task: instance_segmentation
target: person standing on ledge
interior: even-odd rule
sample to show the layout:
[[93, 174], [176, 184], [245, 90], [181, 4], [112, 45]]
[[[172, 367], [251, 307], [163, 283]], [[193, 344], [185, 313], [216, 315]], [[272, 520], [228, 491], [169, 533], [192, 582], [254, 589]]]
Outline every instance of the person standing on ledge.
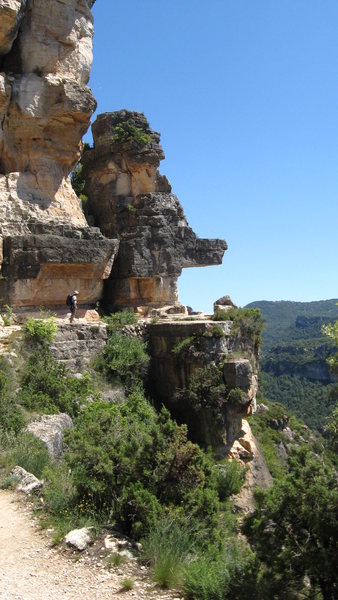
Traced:
[[71, 310], [70, 323], [74, 322], [73, 321], [78, 307], [77, 304], [77, 296], [79, 295], [79, 291], [75, 290], [72, 296], [71, 297], [70, 312]]

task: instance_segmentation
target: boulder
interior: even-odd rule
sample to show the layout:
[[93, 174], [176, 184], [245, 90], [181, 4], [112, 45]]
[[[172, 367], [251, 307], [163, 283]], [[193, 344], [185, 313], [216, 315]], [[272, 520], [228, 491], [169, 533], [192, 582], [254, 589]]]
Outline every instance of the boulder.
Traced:
[[49, 454], [53, 457], [59, 458], [62, 454], [64, 445], [63, 442], [65, 430], [73, 427], [72, 419], [65, 413], [62, 413], [54, 415], [43, 415], [36, 420], [31, 422], [27, 427], [27, 431], [31, 433], [46, 444]]
[[16, 488], [19, 491], [27, 495], [35, 492], [40, 489], [43, 485], [43, 481], [42, 481], [37, 478], [32, 474], [28, 472], [20, 466], [17, 466], [11, 471], [10, 476], [18, 480], [18, 484]]
[[225, 311], [230, 309], [231, 308], [237, 308], [235, 304], [232, 301], [229, 295], [226, 295], [215, 301], [213, 307], [215, 312], [218, 310], [223, 310]]
[[90, 528], [84, 526], [84, 528], [72, 530], [65, 536], [65, 540], [66, 544], [71, 546], [75, 548], [80, 551], [84, 551], [91, 542]]

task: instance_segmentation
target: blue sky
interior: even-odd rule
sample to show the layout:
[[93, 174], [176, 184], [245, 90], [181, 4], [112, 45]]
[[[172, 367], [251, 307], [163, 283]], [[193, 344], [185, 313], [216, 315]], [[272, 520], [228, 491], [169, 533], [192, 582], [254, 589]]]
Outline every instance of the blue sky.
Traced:
[[227, 293], [240, 307], [256, 299], [308, 301], [337, 297], [338, 233], [338, 110], [337, 106], [338, 4], [335, 0], [98, 0], [93, 9], [95, 22], [94, 59], [90, 85], [98, 102], [98, 113], [125, 108], [144, 112], [153, 128], [161, 133], [161, 141], [166, 157], [159, 170], [168, 177], [183, 207], [190, 225], [200, 237], [218, 237], [226, 239], [229, 247], [221, 266], [184, 270], [179, 282], [179, 300], [198, 310], [210, 311], [214, 300]]

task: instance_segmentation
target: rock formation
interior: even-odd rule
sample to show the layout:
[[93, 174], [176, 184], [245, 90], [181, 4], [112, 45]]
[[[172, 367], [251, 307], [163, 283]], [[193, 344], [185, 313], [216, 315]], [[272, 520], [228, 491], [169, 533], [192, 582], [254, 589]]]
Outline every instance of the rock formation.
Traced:
[[77, 197], [72, 188], [68, 175], [79, 159], [83, 137], [97, 103], [87, 85], [91, 67], [93, 25], [90, 7], [94, 2], [83, 0], [0, 0], [0, 262], [3, 266], [0, 284], [0, 303], [9, 303], [13, 306], [25, 304], [29, 306], [63, 303], [69, 289], [80, 288], [83, 303], [98, 300], [102, 292], [102, 280], [109, 274], [117, 247], [117, 241], [105, 240], [98, 230], [91, 231], [88, 227]]
[[[242, 419], [256, 409], [256, 396], [258, 385], [258, 347], [248, 338], [244, 340], [238, 332], [232, 333], [233, 323], [229, 321], [216, 322], [208, 320], [184, 321], [171, 321], [148, 324], [149, 350], [151, 356], [150, 385], [156, 400], [165, 404], [177, 420], [188, 425], [189, 435], [196, 441], [206, 447], [211, 446], [217, 456], [224, 457], [230, 449], [235, 440], [242, 436]], [[222, 371], [222, 380], [227, 390], [223, 397], [220, 391], [215, 407], [203, 401], [188, 402], [176, 392], [188, 388], [195, 374], [209, 365], [217, 365]], [[236, 394], [231, 396], [226, 393], [232, 390], [237, 390]]]
[[199, 239], [188, 225], [184, 212], [167, 179], [159, 173], [158, 166], [164, 157], [159, 134], [153, 131], [142, 113], [123, 110], [113, 113], [100, 114], [92, 127], [94, 142], [94, 148], [86, 152], [83, 158], [83, 174], [86, 181], [86, 193], [89, 198], [89, 209], [95, 219], [95, 223], [107, 237], [120, 239], [119, 252], [110, 277], [105, 286], [105, 297], [107, 304], [115, 307], [126, 306], [145, 308], [177, 303], [177, 280], [183, 268], [220, 264], [227, 245], [223, 240]]
[[[125, 110], [99, 115], [93, 126], [94, 147], [82, 156], [82, 168], [89, 216], [94, 219], [95, 227], [89, 226], [68, 176], [79, 160], [83, 148], [82, 139], [97, 104], [87, 84], [92, 60], [93, 19], [90, 10], [95, 0], [0, 0], [0, 305], [10, 304], [13, 308], [64, 305], [67, 294], [76, 288], [80, 289], [80, 303], [92, 304], [103, 297], [109, 308], [131, 307], [146, 315], [154, 309], [167, 314], [185, 312], [178, 302], [177, 281], [183, 268], [220, 264], [227, 245], [222, 239], [199, 239], [189, 226], [181, 205], [166, 177], [157, 171], [164, 156], [158, 133], [152, 130], [144, 114]], [[258, 354], [255, 343], [233, 332], [231, 321], [214, 322], [206, 319], [176, 322], [169, 319], [145, 325], [145, 332], [135, 334], [148, 336], [151, 359], [150, 383], [155, 399], [166, 404], [177, 419], [188, 424], [190, 436], [205, 446], [211, 445], [217, 456], [224, 457], [236, 440], [242, 440], [239, 449], [242, 457], [251, 452], [242, 432], [242, 418], [254, 409], [257, 389]], [[74, 328], [63, 324], [51, 346], [53, 356], [75, 370], [83, 369], [106, 342], [105, 326], [82, 324]], [[221, 375], [223, 395], [216, 398], [216, 405], [179, 403], [179, 391], [188, 388], [195, 374], [207, 366], [215, 367]], [[64, 429], [72, 426], [68, 415], [43, 416], [27, 429], [45, 442], [51, 455], [61, 456]], [[215, 310], [224, 311], [235, 308], [230, 298], [226, 296], [216, 301]], [[7, 353], [8, 336], [0, 335], [0, 350]], [[180, 345], [187, 350], [190, 343], [189, 350], [180, 355], [175, 352]], [[114, 390], [109, 400], [114, 401], [120, 392]]]
[[43, 481], [39, 480], [34, 474], [28, 472], [20, 466], [16, 466], [10, 473], [10, 477], [17, 481], [16, 490], [27, 495], [34, 493], [41, 489], [43, 485]]
[[53, 457], [59, 457], [62, 455], [64, 447], [64, 431], [73, 427], [73, 422], [69, 415], [65, 413], [59, 413], [61, 414], [49, 415], [41, 415], [37, 420], [30, 422], [27, 427], [27, 431], [43, 442], [47, 447], [48, 452]]
[[254, 494], [254, 490], [257, 486], [265, 490], [272, 485], [273, 480], [268, 468], [266, 461], [257, 441], [253, 435], [250, 427], [247, 421], [243, 419], [242, 426], [242, 435], [234, 443], [229, 453], [229, 457], [234, 459], [247, 467], [246, 478], [245, 482], [239, 493], [232, 497], [232, 504], [235, 510], [243, 513], [247, 513], [253, 511], [255, 507]]

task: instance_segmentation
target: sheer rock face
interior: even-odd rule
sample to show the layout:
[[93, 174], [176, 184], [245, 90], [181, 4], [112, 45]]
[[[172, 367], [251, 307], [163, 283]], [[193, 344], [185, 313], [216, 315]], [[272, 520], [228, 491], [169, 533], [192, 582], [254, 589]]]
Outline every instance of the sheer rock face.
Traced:
[[[99, 299], [102, 288], [102, 278], [109, 276], [117, 244], [101, 236], [99, 257], [96, 256], [98, 233], [90, 233], [78, 200], [72, 188], [68, 175], [78, 160], [82, 145], [81, 140], [88, 127], [96, 102], [87, 84], [91, 68], [93, 23], [90, 7], [94, 2], [87, 0], [0, 0], [0, 260], [3, 264], [2, 274], [8, 279], [0, 281], [0, 303], [8, 302], [13, 305], [55, 304], [55, 278], [60, 282], [63, 278], [67, 289], [81, 286], [81, 299], [85, 302]], [[51, 241], [55, 226], [67, 226], [68, 230], [65, 240], [61, 240], [59, 232]], [[54, 243], [59, 251], [46, 253], [46, 245]], [[45, 227], [37, 238], [35, 228], [40, 222]], [[85, 241], [81, 244], [87, 248], [84, 256], [79, 239], [82, 235]], [[19, 263], [14, 269], [13, 260], [20, 255]]]
[[255, 438], [247, 421], [243, 419], [241, 435], [234, 442], [231, 448], [228, 456], [232, 459], [236, 460], [241, 464], [247, 468], [245, 482], [238, 495], [232, 496], [232, 502], [235, 510], [245, 514], [255, 511], [254, 491], [258, 487], [265, 489], [269, 488], [273, 483], [273, 479], [270, 473], [263, 454]]
[[4, 239], [3, 246], [5, 260], [2, 271], [7, 287], [2, 289], [2, 297], [13, 306], [28, 306], [41, 305], [45, 303], [56, 305], [65, 303], [65, 299], [70, 290], [77, 288], [81, 291], [81, 302], [93, 303], [102, 295], [103, 281], [109, 275], [118, 245], [117, 240], [107, 240], [97, 228], [75, 228], [64, 226], [55, 226], [51, 229], [48, 225], [30, 223], [30, 233], [17, 236], [8, 236]]
[[[256, 410], [256, 396], [258, 385], [258, 350], [253, 341], [242, 338], [239, 333], [232, 334], [233, 323], [229, 321], [216, 322], [207, 320], [185, 321], [173, 321], [169, 319], [165, 322], [149, 323], [147, 329], [151, 359], [149, 382], [152, 392], [158, 401], [164, 403], [179, 422], [187, 424], [191, 438], [206, 447], [211, 446], [218, 457], [222, 458], [226, 456], [235, 441], [242, 436], [242, 419]], [[210, 406], [192, 402], [182, 401], [178, 391], [188, 387], [196, 373], [201, 369], [211, 364], [222, 365], [222, 374], [223, 382], [228, 390], [238, 389], [242, 393], [234, 398], [220, 396], [218, 406]], [[183, 343], [182, 351], [176, 350]], [[243, 358], [233, 358], [239, 354]]]
[[199, 239], [188, 224], [184, 212], [167, 179], [159, 173], [158, 167], [164, 156], [160, 143], [160, 135], [152, 130], [142, 113], [123, 110], [118, 112], [101, 114], [93, 125], [94, 149], [87, 151], [83, 158], [86, 191], [90, 204], [89, 208], [102, 232], [110, 238], [119, 237], [120, 247], [118, 256], [105, 289], [107, 303], [116, 306], [159, 306], [177, 301], [177, 280], [182, 268], [220, 264], [227, 245], [223, 240]]

